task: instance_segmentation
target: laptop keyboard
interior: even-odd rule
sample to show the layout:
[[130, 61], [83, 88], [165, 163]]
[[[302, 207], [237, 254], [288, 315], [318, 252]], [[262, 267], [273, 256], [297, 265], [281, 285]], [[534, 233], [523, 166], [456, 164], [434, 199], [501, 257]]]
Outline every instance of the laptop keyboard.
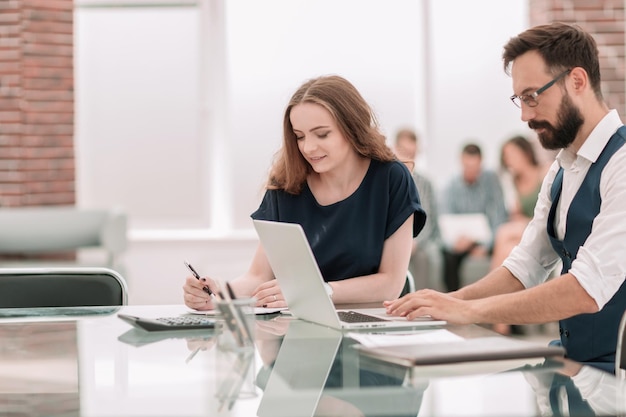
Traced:
[[337, 311], [338, 314], [341, 321], [349, 323], [357, 323], [376, 322], [389, 321], [382, 318], [361, 313], [353, 311]]

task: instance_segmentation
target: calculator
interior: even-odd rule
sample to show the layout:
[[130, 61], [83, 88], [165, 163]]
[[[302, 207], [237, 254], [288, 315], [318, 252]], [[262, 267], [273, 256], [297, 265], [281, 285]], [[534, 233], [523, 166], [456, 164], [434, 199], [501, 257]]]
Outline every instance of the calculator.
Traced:
[[152, 318], [145, 318], [123, 314], [118, 314], [118, 317], [135, 327], [148, 331], [163, 331], [182, 330], [213, 329], [215, 326], [215, 320], [207, 318], [203, 316], [183, 316]]

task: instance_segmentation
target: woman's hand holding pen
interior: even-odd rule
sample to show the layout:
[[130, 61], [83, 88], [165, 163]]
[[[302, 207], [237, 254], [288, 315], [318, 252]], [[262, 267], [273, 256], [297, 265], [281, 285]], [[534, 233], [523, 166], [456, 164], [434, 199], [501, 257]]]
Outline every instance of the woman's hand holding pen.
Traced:
[[205, 288], [209, 289], [212, 292], [217, 293], [219, 289], [217, 285], [213, 280], [205, 278], [196, 279], [196, 276], [188, 276], [183, 287], [185, 305], [196, 310], [212, 310], [214, 307], [212, 302], [213, 298]]
[[[202, 311], [206, 310], [210, 310], [214, 308], [213, 304], [214, 294], [221, 294], [219, 286], [215, 280], [209, 278], [201, 277], [194, 267], [185, 261], [184, 263], [187, 268], [192, 274], [192, 276], [187, 277], [183, 287], [185, 304], [190, 308]], [[250, 296], [256, 298], [257, 302], [256, 306], [261, 307], [275, 308], [287, 306], [286, 302], [276, 279], [272, 279], [257, 286]], [[231, 293], [233, 289], [229, 289]]]
[[[187, 277], [185, 285], [183, 286], [185, 303], [187, 306], [197, 310], [210, 310], [214, 308], [212, 303], [215, 292], [219, 293], [219, 288], [216, 283], [212, 280], [201, 277], [194, 267], [189, 262], [183, 261], [188, 270], [192, 273], [192, 277]], [[199, 293], [198, 289], [199, 289], [206, 294]]]
[[260, 285], [253, 291], [252, 296], [256, 298], [258, 307], [276, 308], [281, 307], [286, 307], [287, 305], [281, 290], [276, 279], [272, 279], [272, 280], [265, 282]]

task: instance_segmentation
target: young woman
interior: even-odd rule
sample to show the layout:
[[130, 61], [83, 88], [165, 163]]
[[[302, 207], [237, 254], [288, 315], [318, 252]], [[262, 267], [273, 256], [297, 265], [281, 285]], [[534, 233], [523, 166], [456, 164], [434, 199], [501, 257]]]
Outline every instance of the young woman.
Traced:
[[[501, 225], [497, 230], [495, 236], [490, 270], [500, 267], [508, 255], [519, 242], [526, 227], [532, 217], [546, 169], [540, 164], [531, 142], [522, 136], [514, 136], [506, 141], [501, 148], [501, 169], [511, 176], [515, 193], [515, 204], [510, 213], [509, 221]], [[493, 329], [502, 334], [509, 334], [514, 331], [521, 331], [521, 328], [511, 326], [507, 324], [494, 324]]]
[[[424, 226], [426, 215], [421, 206], [416, 188], [410, 173], [403, 163], [396, 160], [379, 129], [371, 108], [352, 84], [340, 76], [324, 76], [307, 81], [293, 94], [284, 114], [282, 146], [271, 169], [263, 202], [251, 218], [302, 224], [334, 303], [377, 302], [398, 297], [404, 285], [413, 239]], [[254, 296], [258, 306], [285, 307], [286, 303], [261, 245], [259, 245], [247, 272], [229, 282], [237, 296]], [[211, 297], [202, 289], [206, 284], [214, 291], [219, 290], [216, 281], [208, 277], [201, 281], [191, 276], [186, 279], [183, 289], [185, 305], [198, 310], [212, 309]]]
[[546, 170], [538, 161], [532, 143], [522, 136], [514, 136], [505, 142], [501, 149], [501, 167], [511, 176], [515, 190], [516, 199], [514, 208], [510, 210], [509, 221], [501, 225], [496, 232], [492, 260], [492, 269], [499, 267], [514, 247], [519, 242], [528, 222], [532, 219], [535, 206]]

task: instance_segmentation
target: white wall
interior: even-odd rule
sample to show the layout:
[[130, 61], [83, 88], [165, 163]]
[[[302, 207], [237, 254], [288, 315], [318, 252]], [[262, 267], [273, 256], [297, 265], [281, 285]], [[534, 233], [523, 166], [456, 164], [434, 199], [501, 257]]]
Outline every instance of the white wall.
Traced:
[[76, 118], [77, 194], [79, 203], [84, 206], [122, 206], [130, 212], [132, 227], [198, 227], [209, 214], [198, 196], [206, 186], [200, 154], [202, 143], [199, 139], [198, 88], [198, 13], [195, 7], [174, 8], [77, 8], [75, 23], [76, 75]]
[[377, 0], [214, 0], [180, 1], [144, 0], [144, 7], [103, 7], [124, 4], [124, 0], [76, 0], [76, 131], [78, 199], [81, 206], [122, 206], [130, 214], [132, 242], [126, 260], [132, 303], [180, 302], [182, 279], [186, 274], [181, 260], [188, 259], [204, 273], [230, 278], [244, 271], [256, 245], [248, 215], [257, 207], [270, 160], [279, 146], [284, 106], [294, 90], [307, 78], [330, 73], [341, 74], [353, 82], [374, 108], [384, 131], [391, 136], [400, 126], [413, 125], [421, 134], [425, 147], [420, 163], [439, 186], [455, 171], [459, 147], [467, 138], [477, 138], [485, 149], [487, 164], [495, 165], [500, 142], [514, 132], [526, 131], [516, 108], [510, 103], [511, 83], [502, 70], [500, 55], [505, 40], [526, 28], [527, 0], [435, 0], [396, 0], [388, 2]]
[[284, 108], [291, 95], [304, 80], [317, 76], [328, 74], [339, 74], [350, 80], [373, 106], [384, 129], [388, 131], [401, 123], [422, 123], [424, 102], [421, 98], [423, 75], [423, 40], [421, 3], [413, 0], [395, 0], [391, 2], [376, 0], [266, 0], [262, 1], [236, 1], [227, 3], [227, 34], [230, 95], [230, 135], [228, 139], [235, 151], [229, 173], [236, 191], [234, 196], [235, 228], [250, 228], [249, 214], [258, 206], [266, 173], [273, 154], [280, 147]]
[[501, 56], [505, 43], [527, 27], [527, 1], [512, 1], [483, 0], [473, 1], [451, 0], [430, 1], [429, 27], [429, 95], [428, 99], [429, 121], [427, 135], [427, 170], [440, 188], [458, 169], [458, 156], [464, 143], [471, 140], [480, 144], [484, 151], [484, 159], [487, 166], [494, 168], [498, 165], [500, 144], [514, 134], [522, 133], [530, 136], [531, 132], [520, 120], [520, 111], [511, 102], [509, 98], [512, 94], [511, 80], [503, 71]]

